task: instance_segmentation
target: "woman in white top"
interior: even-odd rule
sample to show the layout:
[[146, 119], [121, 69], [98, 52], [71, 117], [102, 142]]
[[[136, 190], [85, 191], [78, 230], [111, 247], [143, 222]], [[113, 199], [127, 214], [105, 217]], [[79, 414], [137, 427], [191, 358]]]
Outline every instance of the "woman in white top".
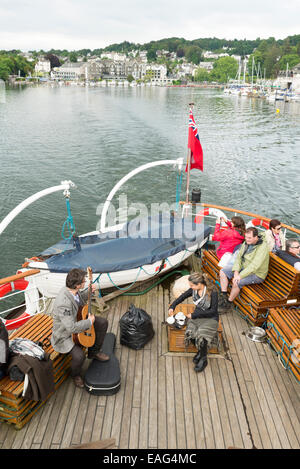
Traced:
[[284, 250], [285, 250], [286, 246], [286, 241], [283, 233], [282, 230], [281, 222], [280, 221], [276, 219], [272, 219], [269, 224], [269, 229], [266, 231], [265, 236], [266, 242], [268, 243], [270, 251], [275, 252], [279, 250], [279, 249]]

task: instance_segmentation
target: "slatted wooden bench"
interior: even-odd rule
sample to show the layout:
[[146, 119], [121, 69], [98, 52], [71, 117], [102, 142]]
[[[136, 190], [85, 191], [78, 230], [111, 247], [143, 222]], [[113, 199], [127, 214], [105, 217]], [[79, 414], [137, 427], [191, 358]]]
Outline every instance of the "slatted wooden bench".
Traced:
[[[268, 313], [268, 309], [272, 307], [292, 305], [296, 305], [300, 304], [300, 272], [271, 252], [268, 275], [263, 283], [243, 287], [238, 297], [234, 300], [234, 304], [237, 305], [241, 313], [250, 324], [260, 326], [265, 322]], [[219, 281], [219, 276], [220, 268], [218, 265], [219, 260], [214, 251], [210, 250], [203, 251], [202, 262], [203, 269], [214, 281]], [[229, 292], [231, 288], [231, 281], [229, 287]]]
[[[60, 386], [69, 374], [70, 368], [71, 357], [54, 351], [50, 343], [50, 339], [52, 332], [52, 318], [45, 314], [36, 314], [21, 327], [15, 331], [10, 335], [9, 340], [19, 337], [26, 338], [36, 342], [45, 342], [44, 351], [49, 354], [53, 364], [55, 391]], [[22, 397], [23, 387], [23, 382], [19, 381], [12, 381], [8, 376], [4, 376], [0, 381], [0, 419], [9, 423], [14, 424], [17, 429], [21, 429], [45, 403], [50, 398], [51, 394], [43, 401], [34, 401], [26, 399]]]
[[[186, 327], [184, 326], [181, 330], [171, 326], [168, 326], [168, 350], [171, 352], [186, 352], [197, 353], [198, 351], [195, 346], [191, 344], [185, 348], [184, 339]], [[220, 349], [220, 345], [222, 341], [222, 328], [221, 321], [219, 321], [218, 332], [217, 330], [216, 340], [212, 344], [208, 352], [210, 354], [215, 354], [219, 353]], [[192, 304], [183, 304], [183, 303], [176, 306], [174, 314], [177, 314], [180, 310], [186, 315], [193, 312], [196, 307]]]
[[284, 367], [292, 373], [299, 383], [300, 381], [300, 307], [294, 307], [290, 308], [282, 307], [271, 308], [269, 312], [266, 331], [268, 338], [270, 344], [279, 356]]

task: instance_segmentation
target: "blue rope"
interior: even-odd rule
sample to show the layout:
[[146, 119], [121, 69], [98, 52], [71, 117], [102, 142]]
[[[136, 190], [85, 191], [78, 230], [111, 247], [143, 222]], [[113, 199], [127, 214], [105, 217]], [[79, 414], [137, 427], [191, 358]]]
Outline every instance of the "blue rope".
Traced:
[[[61, 234], [63, 239], [67, 241], [69, 241], [72, 237], [75, 232], [75, 226], [71, 212], [70, 203], [69, 198], [66, 198], [66, 202], [67, 210], [68, 215], [66, 220], [63, 225]], [[67, 227], [69, 234], [68, 238], [64, 235], [66, 227]]]
[[[267, 324], [270, 328], [274, 329], [275, 332], [277, 336], [277, 341], [280, 337], [282, 344], [281, 351], [276, 351], [277, 355], [280, 355], [280, 358], [285, 368], [286, 369], [292, 372], [291, 368], [289, 364], [292, 352], [292, 347], [288, 344], [284, 338], [277, 329], [273, 323], [269, 321]], [[287, 356], [287, 360], [284, 360], [283, 354], [284, 348], [285, 347], [286, 347], [288, 351]], [[272, 340], [270, 338], [268, 339], [269, 343], [272, 343]]]

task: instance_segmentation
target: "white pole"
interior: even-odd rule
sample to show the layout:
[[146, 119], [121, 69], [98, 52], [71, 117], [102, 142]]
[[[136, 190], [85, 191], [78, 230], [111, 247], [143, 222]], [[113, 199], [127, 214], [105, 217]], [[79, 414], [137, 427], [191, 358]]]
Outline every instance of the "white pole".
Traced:
[[137, 174], [149, 168], [161, 165], [178, 165], [180, 171], [183, 165], [183, 158], [180, 158], [176, 160], [162, 160], [145, 164], [133, 170], [125, 176], [117, 183], [109, 194], [104, 204], [101, 215], [100, 232], [105, 232], [106, 217], [110, 203], [115, 194], [120, 188], [126, 182], [131, 178]]
[[28, 206], [40, 198], [47, 195], [57, 191], [63, 190], [65, 196], [69, 196], [69, 191], [70, 187], [75, 187], [75, 184], [71, 181], [61, 181], [61, 185], [48, 188], [33, 195], [26, 199], [22, 202], [9, 213], [3, 220], [0, 224], [0, 235], [16, 216]]

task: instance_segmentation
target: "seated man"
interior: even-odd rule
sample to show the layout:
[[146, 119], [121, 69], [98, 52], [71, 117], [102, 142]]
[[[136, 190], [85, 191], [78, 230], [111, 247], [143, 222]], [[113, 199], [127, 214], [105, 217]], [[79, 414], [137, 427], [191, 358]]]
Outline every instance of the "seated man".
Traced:
[[300, 271], [300, 245], [299, 241], [295, 238], [291, 238], [286, 240], [286, 250], [278, 250], [276, 253], [280, 258], [291, 265], [296, 269]]
[[[225, 268], [220, 271], [221, 296], [219, 306], [223, 311], [229, 309], [232, 303], [239, 293], [241, 288], [246, 285], [263, 282], [267, 275], [269, 264], [269, 249], [267, 243], [258, 234], [258, 230], [254, 227], [249, 227], [245, 233], [245, 241], [239, 250], [235, 261], [232, 268]], [[232, 281], [232, 288], [229, 297], [227, 301], [227, 290], [230, 278]]]
[[[80, 375], [81, 369], [86, 356], [81, 346], [73, 342], [72, 334], [77, 334], [89, 329], [94, 324], [96, 339], [94, 345], [88, 349], [88, 358], [94, 358], [100, 361], [108, 361], [110, 357], [100, 350], [104, 340], [108, 325], [107, 320], [103, 318], [89, 314], [87, 319], [77, 321], [77, 314], [79, 307], [85, 305], [88, 297], [88, 290], [80, 292], [79, 290], [84, 288], [86, 275], [86, 272], [81, 269], [75, 268], [70, 270], [66, 278], [66, 286], [61, 289], [53, 305], [53, 329], [51, 341], [54, 350], [60, 353], [70, 353], [72, 357], [71, 368], [71, 373], [75, 386], [82, 388], [84, 387], [84, 383]], [[92, 285], [92, 291], [95, 291], [95, 285]]]

